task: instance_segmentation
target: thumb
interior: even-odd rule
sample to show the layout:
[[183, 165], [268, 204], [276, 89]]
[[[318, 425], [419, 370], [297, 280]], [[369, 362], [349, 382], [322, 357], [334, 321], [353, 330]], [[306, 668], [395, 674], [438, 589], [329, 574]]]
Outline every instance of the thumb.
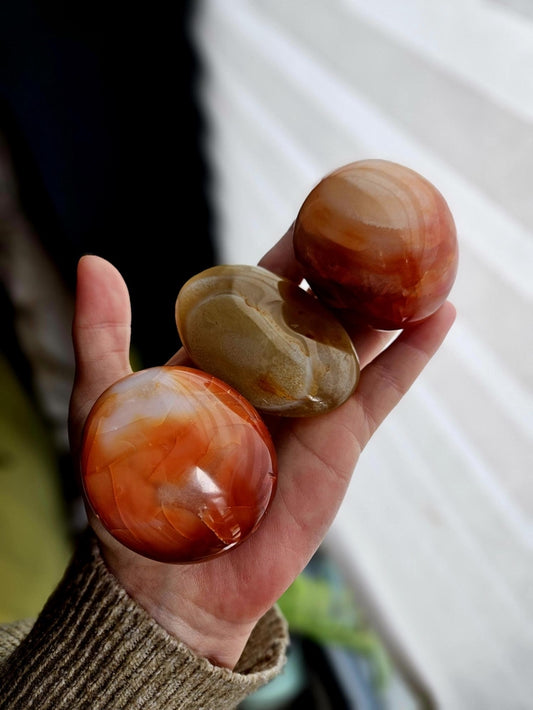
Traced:
[[69, 426], [72, 449], [77, 451], [86, 417], [97, 398], [113, 383], [132, 372], [129, 359], [131, 328], [131, 311], [129, 295], [126, 284], [116, 268], [100, 257], [89, 255], [81, 258], [78, 264], [75, 308], [72, 331], [76, 368], [76, 373], [70, 405]]

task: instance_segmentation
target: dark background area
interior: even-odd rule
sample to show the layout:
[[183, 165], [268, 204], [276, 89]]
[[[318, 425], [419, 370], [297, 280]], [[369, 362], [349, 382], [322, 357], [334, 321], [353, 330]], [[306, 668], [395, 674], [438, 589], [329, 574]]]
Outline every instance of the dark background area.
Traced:
[[205, 125], [195, 90], [201, 77], [201, 66], [190, 34], [195, 2], [120, 7], [99, 1], [73, 3], [41, 0], [12, 0], [0, 3], [0, 130], [9, 146], [24, 212], [71, 291], [74, 287], [77, 260], [83, 253], [94, 253], [109, 259], [122, 273], [131, 292], [133, 313], [133, 342], [143, 366], [162, 365], [180, 345], [174, 321], [174, 304], [179, 289], [186, 279], [217, 261], [208, 191], [209, 171], [202, 148]]

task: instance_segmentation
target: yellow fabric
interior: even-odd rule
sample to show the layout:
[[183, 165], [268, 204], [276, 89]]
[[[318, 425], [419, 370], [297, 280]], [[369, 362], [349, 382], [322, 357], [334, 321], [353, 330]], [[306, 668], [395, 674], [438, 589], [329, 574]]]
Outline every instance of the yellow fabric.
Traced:
[[26, 393], [14, 375], [8, 362], [0, 355], [0, 616], [0, 623], [37, 615], [61, 577], [70, 557], [71, 551], [61, 497], [56, 461], [44, 426]]

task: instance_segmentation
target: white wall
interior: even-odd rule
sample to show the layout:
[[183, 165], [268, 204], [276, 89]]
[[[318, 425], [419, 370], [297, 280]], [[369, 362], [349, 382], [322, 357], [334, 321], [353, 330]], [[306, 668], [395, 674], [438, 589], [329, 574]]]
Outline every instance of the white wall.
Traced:
[[376, 156], [403, 162], [428, 177], [445, 195], [457, 222], [462, 260], [452, 298], [458, 309], [458, 321], [441, 352], [364, 453], [349, 493], [327, 541], [370, 603], [389, 636], [430, 689], [441, 707], [452, 710], [518, 710], [532, 707], [533, 680], [533, 20], [518, 0], [328, 0], [203, 0], [195, 32], [208, 71], [202, 93], [210, 123], [209, 146], [216, 176], [214, 192], [224, 262], [254, 264], [292, 222], [305, 195], [326, 172], [352, 160]]

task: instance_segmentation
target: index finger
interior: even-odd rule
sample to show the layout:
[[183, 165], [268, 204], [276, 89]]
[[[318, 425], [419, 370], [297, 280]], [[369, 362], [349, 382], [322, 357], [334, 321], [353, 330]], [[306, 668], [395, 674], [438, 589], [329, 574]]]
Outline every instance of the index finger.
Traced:
[[[303, 277], [301, 268], [295, 258], [292, 244], [293, 232], [293, 224], [284, 235], [261, 259], [258, 263], [258, 265], [274, 273], [297, 283], [301, 282]], [[180, 365], [191, 365], [191, 361], [184, 349], [180, 348], [166, 363], [167, 366]]]
[[300, 283], [303, 278], [303, 273], [301, 265], [297, 262], [294, 254], [293, 243], [294, 222], [282, 238], [264, 255], [258, 263], [258, 265], [280, 276], [288, 279], [296, 283]]

